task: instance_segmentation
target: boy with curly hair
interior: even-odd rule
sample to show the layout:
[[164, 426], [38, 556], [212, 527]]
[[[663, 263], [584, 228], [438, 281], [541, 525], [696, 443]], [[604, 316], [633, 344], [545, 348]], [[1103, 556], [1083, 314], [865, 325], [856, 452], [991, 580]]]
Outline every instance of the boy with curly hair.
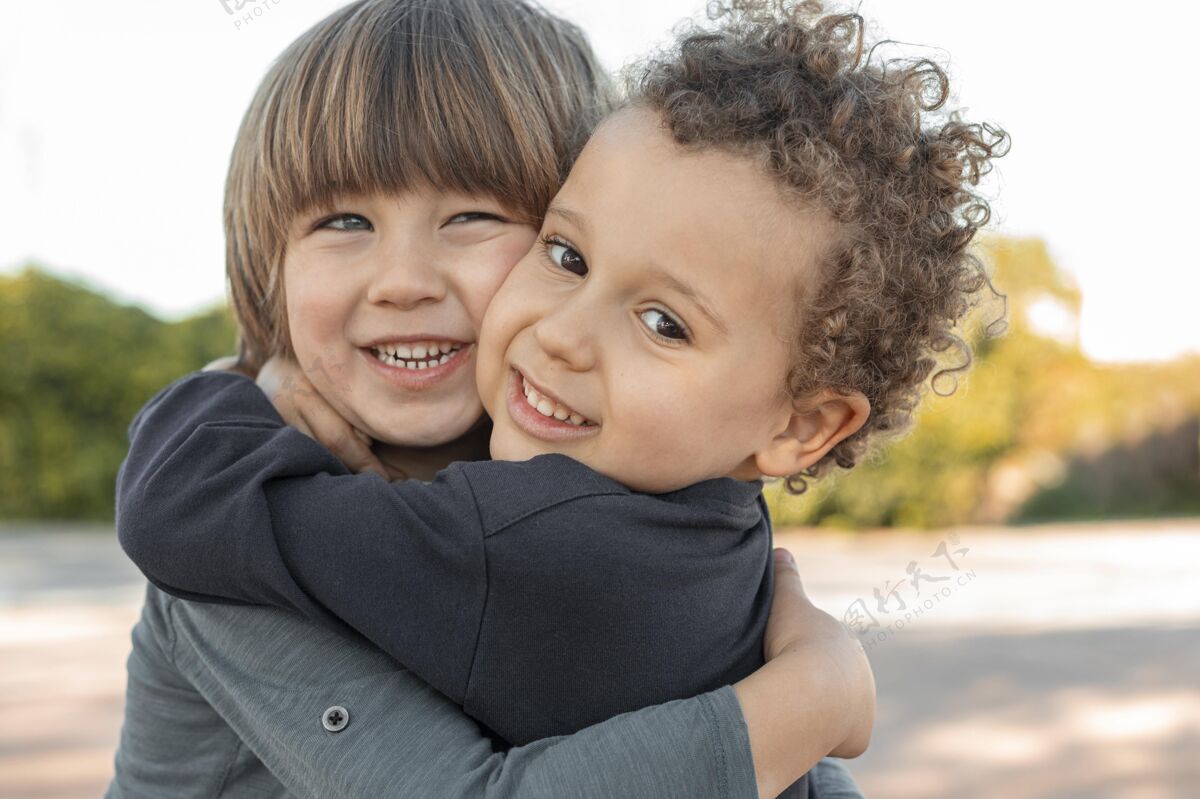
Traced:
[[[127, 552], [157, 585], [180, 596], [277, 605], [365, 635], [512, 744], [568, 732], [622, 712], [729, 684], [758, 667], [772, 589], [771, 532], [760, 480], [779, 476], [795, 492], [835, 464], [850, 469], [874, 441], [905, 429], [940, 353], [953, 344], [970, 355], [953, 331], [989, 280], [967, 246], [989, 214], [975, 187], [1008, 140], [1001, 130], [936, 116], [949, 95], [946, 74], [930, 62], [877, 64], [865, 55], [861, 18], [805, 5], [745, 1], [718, 13], [716, 27], [683, 33], [674, 51], [646, 63], [631, 81], [629, 100], [594, 133], [547, 211], [537, 243], [512, 270], [487, 310], [477, 347], [477, 388], [491, 421], [491, 462], [455, 463], [429, 483], [352, 474], [330, 451], [288, 426], [252, 381], [227, 372], [192, 375], [163, 390], [136, 418], [119, 485], [118, 530]], [[349, 354], [350, 383], [316, 382], [307, 401], [354, 409], [354, 369], [386, 384], [465, 358], [455, 341], [416, 343], [371, 327], [353, 302], [326, 319], [327, 352]], [[374, 234], [372, 197], [332, 197], [315, 228], [324, 248], [353, 248]], [[847, 686], [847, 712], [861, 719], [840, 753], [861, 752], [872, 710]]]

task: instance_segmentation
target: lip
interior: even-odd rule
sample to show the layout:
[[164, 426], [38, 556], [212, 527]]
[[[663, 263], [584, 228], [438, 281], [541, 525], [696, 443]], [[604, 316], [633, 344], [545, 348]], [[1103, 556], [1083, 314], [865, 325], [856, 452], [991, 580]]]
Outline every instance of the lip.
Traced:
[[[507, 410], [511, 419], [522, 431], [535, 438], [545, 441], [555, 442], [572, 441], [597, 435], [601, 425], [577, 426], [549, 417], [544, 416], [528, 404], [521, 386], [523, 375], [515, 369], [510, 368], [509, 387], [507, 394]], [[526, 381], [540, 394], [554, 400], [553, 395], [542, 391], [540, 387], [525, 377]]]
[[384, 344], [404, 344], [420, 342], [445, 342], [466, 347], [469, 342], [450, 337], [433, 334], [421, 334], [417, 335], [406, 335], [384, 336], [378, 337], [360, 346], [360, 349], [367, 349], [376, 348]]
[[[473, 360], [476, 349], [476, 344], [463, 342], [450, 338], [434, 336], [402, 336], [376, 339], [369, 344], [358, 348], [359, 353], [371, 369], [393, 386], [401, 389], [413, 391], [427, 390], [435, 388], [459, 372]], [[420, 370], [414, 370], [385, 364], [374, 356], [371, 349], [383, 344], [400, 344], [425, 341], [446, 342], [460, 345], [460, 349], [456, 351], [446, 363]]]

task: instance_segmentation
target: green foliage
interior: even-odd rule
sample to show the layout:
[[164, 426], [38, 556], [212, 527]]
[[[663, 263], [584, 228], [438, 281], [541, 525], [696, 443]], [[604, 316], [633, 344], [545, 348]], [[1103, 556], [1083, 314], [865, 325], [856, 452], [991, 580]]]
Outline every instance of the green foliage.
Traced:
[[[975, 365], [949, 398], [927, 392], [914, 429], [847, 473], [822, 478], [801, 498], [785, 496], [778, 485], [767, 489], [776, 524], [813, 524], [849, 528], [885, 526], [930, 527], [976, 522], [1200, 512], [1200, 469], [1196, 427], [1200, 414], [1200, 356], [1165, 364], [1099, 366], [1086, 360], [1074, 340], [1048, 337], [1031, 326], [1028, 310], [1039, 302], [1051, 301], [1077, 315], [1081, 298], [1038, 240], [994, 239], [983, 247], [998, 289], [1008, 295], [1009, 332], [1000, 338], [984, 339], [981, 328], [1000, 314], [999, 303], [984, 303], [961, 334], [974, 345]], [[134, 307], [122, 306], [89, 289], [30, 268], [17, 275], [0, 277], [0, 518], [112, 519], [115, 474], [126, 450], [125, 430], [137, 409], [167, 383], [234, 349], [235, 330], [223, 308], [175, 323], [166, 323]]]
[[0, 276], [0, 518], [53, 518], [112, 519], [115, 474], [127, 448], [125, 432], [135, 412], [165, 384], [234, 349], [235, 331], [228, 314], [221, 308], [171, 325], [136, 308], [119, 305], [98, 293], [31, 267], [16, 275]]
[[[1027, 312], [1038, 302], [1053, 302], [1077, 318], [1081, 294], [1055, 266], [1041, 241], [993, 239], [982, 248], [998, 290], [1008, 295], [1009, 329], [1004, 337], [984, 339], [980, 329], [998, 315], [995, 305], [984, 304], [963, 333], [975, 350], [974, 366], [953, 395], [944, 398], [927, 392], [913, 429], [848, 472], [823, 478], [800, 497], [787, 496], [777, 484], [767, 490], [776, 524], [816, 524], [847, 528], [888, 526], [935, 527], [974, 522], [1186, 513], [1196, 513], [1200, 491], [1196, 437], [1188, 432], [1187, 421], [1200, 417], [1200, 359], [1184, 359], [1173, 363], [1107, 367], [1089, 363], [1074, 340], [1057, 340], [1036, 331]], [[1132, 448], [1143, 455], [1142, 468], [1128, 469], [1124, 453]], [[1151, 444], [1160, 438], [1171, 446]]]

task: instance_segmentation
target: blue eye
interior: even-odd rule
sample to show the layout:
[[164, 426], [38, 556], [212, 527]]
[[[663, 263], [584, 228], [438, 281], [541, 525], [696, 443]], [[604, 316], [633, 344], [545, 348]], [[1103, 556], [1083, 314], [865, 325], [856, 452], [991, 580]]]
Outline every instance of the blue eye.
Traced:
[[480, 221], [505, 221], [496, 215], [488, 212], [464, 212], [451, 217], [446, 224], [465, 223]]
[[344, 231], [356, 232], [361, 231], [373, 231], [373, 227], [369, 220], [359, 214], [339, 214], [321, 221], [316, 227]]
[[553, 264], [571, 273], [582, 277], [588, 273], [588, 266], [580, 254], [565, 242], [552, 238], [544, 238], [543, 243], [548, 257]]
[[639, 317], [649, 330], [658, 337], [674, 341], [687, 341], [689, 337], [688, 331], [679, 321], [669, 314], [659, 309], [652, 308], [638, 313]]

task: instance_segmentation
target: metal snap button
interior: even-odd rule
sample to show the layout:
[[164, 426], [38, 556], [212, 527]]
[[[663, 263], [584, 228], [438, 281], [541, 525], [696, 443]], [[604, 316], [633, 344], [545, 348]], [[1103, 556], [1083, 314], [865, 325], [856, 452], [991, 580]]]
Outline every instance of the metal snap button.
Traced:
[[339, 732], [347, 727], [350, 719], [348, 711], [343, 706], [332, 706], [325, 710], [321, 719], [323, 728], [330, 732]]

